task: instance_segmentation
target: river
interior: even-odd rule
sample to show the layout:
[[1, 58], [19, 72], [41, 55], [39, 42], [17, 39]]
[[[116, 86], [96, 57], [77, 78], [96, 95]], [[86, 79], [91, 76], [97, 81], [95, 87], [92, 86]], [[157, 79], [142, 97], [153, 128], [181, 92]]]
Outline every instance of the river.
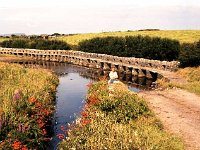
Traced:
[[[36, 61], [32, 61], [12, 61], [12, 63], [18, 63], [24, 65], [25, 67], [36, 68], [42, 68], [49, 69], [56, 73], [59, 77], [59, 84], [57, 88], [56, 99], [55, 111], [54, 115], [52, 119], [52, 139], [49, 144], [48, 149], [51, 150], [55, 150], [61, 140], [56, 136], [59, 134], [63, 134], [66, 136], [66, 132], [62, 129], [67, 129], [67, 124], [73, 122], [79, 116], [79, 112], [81, 111], [84, 104], [85, 97], [87, 93], [87, 84], [90, 82], [95, 82], [101, 77], [109, 73], [104, 71], [94, 69], [90, 69], [85, 67], [64, 63], [52, 62]], [[148, 89], [151, 85], [156, 79], [148, 80], [145, 78], [138, 78], [130, 75], [120, 74], [119, 76], [120, 80], [127, 84], [131, 91], [139, 92], [141, 90]]]

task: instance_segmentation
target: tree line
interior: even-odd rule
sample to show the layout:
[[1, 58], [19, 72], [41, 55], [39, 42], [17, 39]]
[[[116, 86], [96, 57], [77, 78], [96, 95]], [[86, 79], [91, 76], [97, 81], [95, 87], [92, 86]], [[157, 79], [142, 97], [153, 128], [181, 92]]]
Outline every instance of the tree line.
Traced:
[[[143, 36], [127, 36], [125, 37], [98, 37], [86, 40], [81, 41], [78, 45], [76, 50], [93, 53], [98, 53], [126, 57], [146, 58], [147, 59], [162, 60], [171, 61], [176, 60], [180, 61], [182, 67], [193, 66], [200, 66], [200, 40], [196, 42], [192, 43], [186, 43], [180, 44], [179, 41], [166, 38], [155, 37]], [[0, 43], [0, 47], [15, 48], [28, 48], [32, 49], [55, 50], [69, 50], [74, 48], [67, 43], [63, 41], [43, 39], [41, 38], [34, 38], [30, 39], [24, 38], [11, 38], [10, 40], [6, 40]]]

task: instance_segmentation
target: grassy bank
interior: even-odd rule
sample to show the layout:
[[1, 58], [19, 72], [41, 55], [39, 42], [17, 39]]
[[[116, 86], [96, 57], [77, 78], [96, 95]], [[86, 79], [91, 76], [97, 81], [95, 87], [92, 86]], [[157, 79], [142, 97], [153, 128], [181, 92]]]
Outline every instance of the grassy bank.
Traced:
[[81, 34], [69, 36], [61, 36], [56, 38], [56, 39], [66, 41], [68, 44], [73, 45], [78, 45], [79, 42], [87, 39], [91, 39], [97, 37], [118, 36], [123, 36], [121, 37], [130, 36], [135, 36], [140, 35], [144, 36], [159, 37], [164, 38], [175, 39], [179, 41], [182, 43], [186, 42], [187, 43], [191, 43], [196, 42], [199, 38], [200, 40], [200, 30], [162, 30], [160, 31], [140, 31], [114, 32], [109, 32], [95, 33]]
[[200, 67], [189, 67], [181, 69], [179, 69], [176, 73], [179, 77], [180, 78], [184, 78], [186, 80], [186, 84], [185, 82], [180, 82], [170, 81], [162, 80], [162, 79], [157, 81], [160, 87], [163, 88], [171, 88], [176, 87], [187, 90], [187, 91], [200, 95]]
[[180, 139], [164, 131], [163, 130], [161, 122], [157, 119], [148, 107], [144, 100], [139, 97], [135, 94], [127, 90], [122, 84], [116, 85], [115, 90], [112, 94], [114, 96], [109, 96], [108, 86], [106, 81], [101, 81], [94, 84], [89, 84], [89, 90], [85, 106], [81, 114], [81, 118], [77, 122], [77, 124], [73, 124], [69, 126], [70, 130], [68, 130], [68, 138], [60, 144], [59, 149], [87, 149], [85, 150], [94, 149], [98, 150], [103, 149], [110, 149], [108, 150], [119, 149], [128, 150], [133, 149], [137, 150], [141, 149], [158, 150], [180, 150], [184, 149], [183, 144]]
[[189, 68], [180, 69], [177, 73], [184, 77], [187, 81], [189, 83], [182, 85], [180, 85], [178, 86], [189, 91], [197, 94], [200, 95], [200, 67], [187, 67]]
[[23, 67], [19, 65], [4, 63], [0, 63], [0, 149], [39, 149], [44, 148], [44, 142], [48, 140], [47, 132], [54, 109], [54, 99], [56, 87], [58, 83], [58, 80], [56, 76], [46, 70], [38, 69], [28, 69]]

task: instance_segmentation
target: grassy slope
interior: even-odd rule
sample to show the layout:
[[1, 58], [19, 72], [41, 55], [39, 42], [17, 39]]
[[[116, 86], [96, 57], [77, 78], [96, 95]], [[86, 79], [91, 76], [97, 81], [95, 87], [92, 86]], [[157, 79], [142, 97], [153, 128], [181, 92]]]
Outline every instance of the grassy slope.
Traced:
[[200, 39], [200, 30], [164, 30], [162, 31], [140, 31], [122, 32], [112, 32], [98, 33], [94, 33], [82, 34], [70, 36], [62, 36], [57, 38], [57, 39], [66, 41], [68, 43], [72, 45], [76, 45], [81, 41], [86, 39], [90, 39], [96, 37], [114, 36], [129, 36], [142, 35], [147, 36], [145, 35], [152, 36], [158, 36], [163, 38], [167, 38], [179, 40], [181, 43], [186, 42], [187, 42], [191, 43]]
[[187, 91], [200, 95], [200, 67], [188, 67], [186, 68], [180, 69], [175, 73], [181, 78], [186, 79], [187, 82], [185, 84], [185, 81], [179, 81], [178, 83], [174, 81], [171, 81], [169, 82], [164, 79], [158, 80], [156, 81], [158, 82], [160, 87], [165, 88], [171, 88], [176, 87], [187, 90]]
[[135, 94], [126, 90], [123, 85], [120, 84], [115, 87], [114, 96], [110, 96], [108, 91], [107, 82], [103, 81], [98, 82], [89, 86], [89, 92], [87, 96], [87, 102], [85, 105], [83, 112], [81, 112], [82, 117], [79, 123], [75, 125], [71, 125], [71, 130], [68, 131], [69, 138], [61, 143], [59, 148], [62, 150], [73, 149], [94, 149], [96, 150], [105, 149], [109, 150], [118, 149], [128, 150], [133, 149], [137, 150], [141, 149], [156, 150], [183, 150], [183, 144], [180, 139], [164, 131], [160, 122], [149, 109], [146, 104], [144, 100], [139, 97]]
[[185, 78], [187, 79], [188, 83], [185, 85], [179, 85], [180, 87], [185, 89], [189, 91], [197, 94], [200, 95], [200, 67], [194, 68], [196, 67], [187, 67], [189, 68], [179, 69], [179, 71], [177, 73], [181, 75]]

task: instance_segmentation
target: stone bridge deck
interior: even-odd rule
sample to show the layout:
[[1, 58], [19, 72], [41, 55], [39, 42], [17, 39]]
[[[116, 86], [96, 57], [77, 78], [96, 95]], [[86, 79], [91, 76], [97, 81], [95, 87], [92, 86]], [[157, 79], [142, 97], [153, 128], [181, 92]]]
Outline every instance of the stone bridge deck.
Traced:
[[77, 51], [69, 50], [45, 50], [27, 49], [5, 48], [0, 48], [0, 54], [8, 54], [15, 55], [28, 56], [34, 59], [40, 60], [51, 61], [66, 62], [87, 67], [103, 69], [104, 70], [110, 70], [112, 66], [113, 67], [114, 67], [120, 72], [124, 72], [127, 74], [132, 74], [137, 76], [142, 77], [146, 76], [148, 78], [152, 78], [157, 77], [160, 72], [165, 72], [165, 71], [169, 72], [174, 71], [178, 68], [179, 64], [179, 62], [175, 61], [168, 62], [166, 61], [152, 60], [140, 58], [128, 57], [121, 57], [103, 54], [89, 53]]

